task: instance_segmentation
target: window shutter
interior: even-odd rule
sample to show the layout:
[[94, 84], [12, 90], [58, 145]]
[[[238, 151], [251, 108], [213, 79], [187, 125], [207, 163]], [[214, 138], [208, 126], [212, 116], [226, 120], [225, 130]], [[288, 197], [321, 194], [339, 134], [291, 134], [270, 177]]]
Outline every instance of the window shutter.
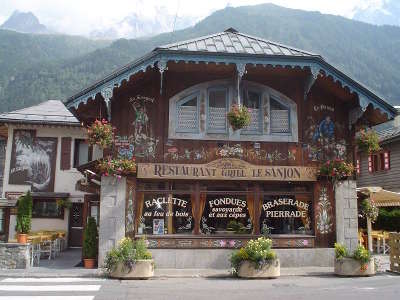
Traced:
[[372, 155], [369, 155], [368, 158], [368, 170], [371, 174], [373, 171], [373, 166], [372, 159]]
[[270, 129], [271, 133], [290, 133], [289, 109], [277, 101], [271, 98], [270, 103]]
[[385, 151], [384, 154], [384, 170], [389, 170], [390, 168], [390, 153], [389, 151]]
[[356, 161], [356, 171], [357, 175], [360, 175], [361, 172], [360, 167], [360, 158], [357, 158]]
[[177, 132], [196, 132], [199, 130], [198, 101], [198, 96], [191, 96], [177, 103], [176, 118], [177, 119], [176, 128]]
[[60, 169], [63, 170], [69, 170], [71, 167], [71, 143], [72, 139], [69, 137], [63, 137], [61, 141], [61, 158]]

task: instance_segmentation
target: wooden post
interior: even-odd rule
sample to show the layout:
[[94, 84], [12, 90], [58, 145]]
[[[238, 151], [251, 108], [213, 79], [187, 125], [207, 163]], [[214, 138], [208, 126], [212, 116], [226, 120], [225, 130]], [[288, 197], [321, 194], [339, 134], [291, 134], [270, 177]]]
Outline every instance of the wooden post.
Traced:
[[195, 223], [194, 224], [194, 234], [196, 235], [200, 235], [200, 224], [201, 216], [199, 215], [200, 213], [200, 185], [198, 181], [195, 183], [194, 194], [194, 203], [191, 204], [194, 205], [195, 205], [195, 211], [194, 209], [195, 214], [193, 217]]
[[371, 236], [372, 230], [372, 223], [370, 218], [368, 216], [367, 219], [367, 228], [368, 244], [368, 250], [372, 253], [373, 250], [372, 245], [372, 234]]
[[258, 235], [260, 234], [260, 218], [261, 212], [260, 207], [261, 207], [260, 203], [261, 199], [260, 187], [259, 184], [256, 184], [253, 191], [252, 191], [254, 194], [254, 202], [253, 200], [254, 208], [254, 222], [253, 226], [254, 226], [253, 230], [253, 234]]

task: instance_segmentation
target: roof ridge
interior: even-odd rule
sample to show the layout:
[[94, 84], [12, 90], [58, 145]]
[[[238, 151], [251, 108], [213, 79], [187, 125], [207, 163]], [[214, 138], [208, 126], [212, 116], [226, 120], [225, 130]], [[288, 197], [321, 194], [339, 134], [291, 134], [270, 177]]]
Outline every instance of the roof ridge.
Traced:
[[[162, 49], [169, 48], [173, 46], [181, 45], [182, 44], [186, 44], [191, 42], [195, 42], [201, 40], [205, 40], [205, 39], [217, 36], [221, 34], [221, 32], [219, 32], [217, 33], [211, 34], [190, 39], [167, 44], [159, 46], [158, 46], [153, 50], [158, 49]], [[227, 34], [226, 32], [222, 32], [223, 33]]]

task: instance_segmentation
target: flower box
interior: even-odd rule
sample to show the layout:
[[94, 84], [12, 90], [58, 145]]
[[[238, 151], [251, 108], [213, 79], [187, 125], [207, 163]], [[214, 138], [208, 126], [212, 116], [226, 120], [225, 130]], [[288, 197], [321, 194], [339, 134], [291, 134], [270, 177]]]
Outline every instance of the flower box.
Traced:
[[368, 276], [372, 276], [376, 274], [374, 259], [372, 259], [368, 262], [364, 264], [357, 260], [353, 258], [345, 257], [340, 259], [336, 259], [334, 263], [334, 271], [335, 275], [342, 276], [355, 277]]
[[280, 276], [280, 262], [278, 258], [276, 258], [267, 263], [260, 267], [257, 267], [257, 266], [254, 262], [246, 260], [241, 263], [238, 272], [238, 277], [243, 278], [276, 278]]
[[124, 267], [123, 263], [118, 263], [115, 269], [115, 270], [110, 273], [110, 277], [114, 278], [123, 279], [148, 279], [154, 276], [154, 260], [152, 259], [150, 260], [136, 260], [134, 265], [133, 266], [130, 270], [126, 270], [126, 267]]

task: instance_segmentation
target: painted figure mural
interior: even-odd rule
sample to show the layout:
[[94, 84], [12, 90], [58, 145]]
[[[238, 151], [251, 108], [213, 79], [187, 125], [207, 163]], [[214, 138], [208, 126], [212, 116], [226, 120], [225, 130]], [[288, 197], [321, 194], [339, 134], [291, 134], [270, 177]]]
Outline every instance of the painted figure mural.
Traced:
[[146, 104], [154, 104], [154, 99], [149, 97], [141, 96], [137, 96], [135, 97], [131, 97], [129, 101], [133, 108], [135, 113], [135, 119], [132, 124], [134, 128], [133, 142], [134, 150], [133, 150], [136, 157], [154, 158], [155, 156], [158, 140], [152, 136]]
[[31, 185], [33, 191], [44, 191], [48, 192], [54, 190], [54, 180], [57, 146], [57, 138], [45, 138], [35, 136], [35, 131], [27, 130], [14, 130], [14, 137], [11, 161], [9, 184], [26, 185]]

